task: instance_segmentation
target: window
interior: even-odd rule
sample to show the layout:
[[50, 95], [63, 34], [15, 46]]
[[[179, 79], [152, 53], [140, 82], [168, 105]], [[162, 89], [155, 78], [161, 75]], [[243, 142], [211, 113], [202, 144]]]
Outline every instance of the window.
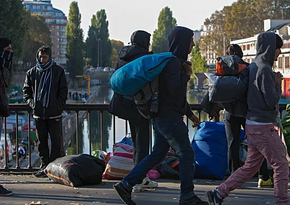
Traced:
[[59, 26], [57, 24], [56, 28], [59, 29]]
[[243, 44], [242, 50], [246, 51], [244, 50], [246, 50], [246, 46], [244, 45]]
[[290, 68], [289, 65], [289, 57], [285, 57], [285, 68]]
[[280, 56], [278, 59], [278, 68], [282, 68], [282, 58]]
[[247, 50], [250, 50], [250, 44], [247, 45]]

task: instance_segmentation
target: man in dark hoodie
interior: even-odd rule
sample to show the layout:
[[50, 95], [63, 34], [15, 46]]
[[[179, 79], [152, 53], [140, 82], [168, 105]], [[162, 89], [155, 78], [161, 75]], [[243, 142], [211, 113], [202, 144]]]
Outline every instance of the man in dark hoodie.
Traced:
[[211, 204], [222, 204], [224, 198], [228, 196], [230, 192], [239, 187], [256, 174], [264, 160], [265, 157], [271, 165], [274, 171], [274, 195], [276, 199], [275, 204], [278, 205], [288, 205], [289, 203], [287, 187], [288, 189], [289, 172], [288, 163], [286, 156], [285, 148], [277, 132], [274, 127], [278, 113], [278, 104], [281, 94], [281, 83], [283, 76], [279, 73], [273, 73], [272, 68], [273, 64], [277, 59], [281, 52], [281, 48], [283, 45], [283, 41], [277, 34], [270, 32], [264, 32], [259, 35], [257, 39], [257, 52], [255, 60], [249, 65], [249, 86], [247, 96], [248, 111], [246, 117], [246, 132], [248, 143], [248, 154], [245, 164], [231, 175], [228, 179], [214, 190], [206, 192], [207, 201]]
[[[0, 97], [3, 97], [3, 95], [7, 95], [6, 92], [6, 88], [7, 86], [4, 77], [4, 70], [6, 67], [10, 72], [12, 68], [13, 52], [11, 45], [11, 41], [10, 39], [6, 37], [0, 36], [0, 77], [1, 95]], [[0, 187], [0, 196], [8, 196], [13, 194], [13, 192], [4, 188], [1, 184]], [[6, 104], [8, 107], [8, 97], [6, 98], [4, 97], [1, 101], [2, 109], [6, 110], [7, 107], [2, 105]], [[1, 121], [0, 126], [0, 132], [2, 129], [2, 116], [0, 116]], [[1, 140], [1, 136], [0, 134], [0, 138]]]
[[199, 197], [195, 195], [194, 190], [193, 178], [194, 176], [194, 163], [195, 155], [188, 138], [188, 129], [183, 120], [183, 115], [186, 114], [189, 119], [193, 122], [195, 126], [199, 124], [199, 120], [192, 112], [186, 98], [187, 83], [189, 80], [192, 73], [192, 69], [186, 62], [188, 55], [191, 51], [194, 45], [193, 38], [193, 31], [187, 28], [176, 26], [170, 33], [168, 38], [169, 46], [169, 51], [178, 57], [168, 62], [168, 63], [159, 76], [159, 100], [160, 104], [158, 112], [153, 120], [153, 128], [155, 132], [154, 145], [152, 153], [145, 158], [120, 182], [113, 186], [125, 204], [135, 205], [135, 202], [131, 200], [131, 192], [132, 188], [139, 180], [144, 178], [147, 172], [158, 164], [163, 161], [170, 147], [174, 149], [179, 158], [179, 173], [181, 184], [181, 192], [179, 204], [204, 205], [208, 202], [203, 202]]
[[[139, 120], [129, 120], [129, 122], [133, 147], [133, 161], [135, 166], [141, 162], [149, 153], [149, 125], [150, 121], [142, 117], [138, 112], [134, 105], [128, 109], [135, 109], [134, 112], [131, 110], [125, 110], [126, 114], [130, 112], [131, 115], [137, 115], [135, 118]], [[117, 63], [116, 70], [128, 63], [142, 56], [149, 54], [150, 38], [151, 35], [147, 32], [142, 30], [136, 30], [131, 36], [131, 46], [126, 46], [121, 49], [118, 54], [120, 59]], [[141, 189], [148, 188], [156, 188], [158, 185], [158, 183], [151, 180], [147, 176], [143, 178], [145, 179], [139, 181], [133, 188], [133, 192], [139, 192], [143, 190]], [[116, 102], [122, 102], [130, 100], [133, 101], [130, 103], [134, 104], [134, 100], [133, 96], [125, 96], [115, 93], [114, 94], [113, 98], [124, 98]]]
[[[245, 124], [246, 122], [245, 115], [240, 115], [247, 112], [247, 107], [244, 107], [245, 111], [241, 111], [239, 115], [236, 115], [230, 112], [225, 109], [223, 118], [224, 120], [228, 144], [228, 164], [230, 173], [234, 173], [242, 165], [240, 159], [240, 143], [241, 125], [245, 130]], [[264, 161], [259, 171], [259, 176], [258, 187], [262, 188], [265, 187], [272, 187], [273, 183], [270, 177], [269, 171], [267, 165], [267, 160]], [[241, 59], [241, 63], [249, 67], [249, 63], [242, 60], [243, 56], [243, 52], [239, 45], [235, 44], [230, 44], [227, 48], [226, 55], [238, 55]], [[234, 111], [237, 111], [238, 106]], [[244, 101], [246, 102], [246, 98]]]
[[[55, 63], [51, 57], [51, 49], [47, 46], [43, 46], [38, 49], [36, 57], [37, 65], [27, 71], [25, 81], [23, 88], [23, 98], [33, 111], [33, 118], [35, 118], [36, 126], [36, 132], [38, 140], [38, 149], [41, 160], [41, 168], [39, 172], [34, 175], [37, 177], [45, 177], [44, 168], [51, 162], [55, 160], [55, 159], [64, 155], [63, 147], [62, 126], [62, 116], [63, 108], [66, 102], [68, 91], [66, 77], [63, 69]], [[52, 143], [51, 152], [49, 152], [48, 141], [48, 133]]]

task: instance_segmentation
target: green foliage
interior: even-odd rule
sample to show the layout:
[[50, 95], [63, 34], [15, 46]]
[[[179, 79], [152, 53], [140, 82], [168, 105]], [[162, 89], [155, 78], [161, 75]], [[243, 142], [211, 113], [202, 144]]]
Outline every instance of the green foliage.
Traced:
[[24, 38], [25, 33], [27, 29], [27, 27], [24, 20], [25, 12], [22, 2], [22, 0], [0, 0], [0, 35], [9, 37], [12, 41], [12, 46], [14, 53], [14, 61], [16, 66], [16, 63], [19, 59], [22, 53]]
[[88, 32], [88, 36], [86, 40], [86, 56], [89, 60], [89, 64], [94, 67], [101, 66], [105, 67], [107, 66], [111, 66], [111, 61], [112, 47], [111, 42], [109, 38], [108, 23], [105, 11], [104, 8], [96, 13], [97, 14], [93, 16], [91, 20], [91, 25], [89, 28]]
[[124, 46], [124, 43], [120, 41], [115, 40], [111, 40], [112, 49], [111, 62], [111, 67], [114, 67], [112, 68], [116, 67], [117, 63], [119, 59], [118, 53], [120, 49]]
[[247, 38], [259, 33], [264, 30], [264, 19], [290, 19], [290, 0], [282, 0], [278, 1], [274, 0], [239, 0], [230, 6], [224, 7], [221, 11], [217, 11], [211, 15], [211, 17], [205, 20], [204, 24], [207, 28], [206, 31], [208, 35], [201, 38], [200, 41], [200, 48], [204, 53], [207, 50], [212, 50], [218, 56], [224, 55], [224, 47], [230, 43], [230, 39], [241, 38]]
[[78, 3], [74, 1], [74, 2], [71, 3], [69, 13], [69, 20], [66, 30], [67, 28], [67, 48], [66, 46], [67, 51], [66, 55], [67, 59], [67, 63], [66, 68], [68, 70], [70, 78], [75, 79], [77, 74], [78, 75], [82, 75], [83, 73], [84, 62], [83, 51], [83, 35], [82, 30], [80, 27], [81, 19], [81, 15], [79, 12]]
[[28, 29], [25, 36], [24, 46], [25, 50], [21, 58], [24, 63], [24, 65], [30, 65], [25, 69], [30, 69], [31, 65], [35, 65], [36, 51], [37, 53], [38, 48], [44, 45], [48, 45], [51, 46], [50, 30], [48, 26], [45, 22], [45, 18], [41, 15], [34, 14], [30, 14], [30, 12], [26, 11], [25, 18], [26, 24], [27, 22]]
[[153, 34], [153, 36], [152, 49], [154, 53], [168, 52], [169, 49], [168, 44], [167, 38], [171, 30], [175, 27], [177, 22], [175, 18], [173, 18], [172, 13], [172, 11], [167, 7], [165, 7], [160, 13], [158, 19], [158, 29], [155, 30]]
[[201, 56], [198, 42], [195, 42], [195, 46], [192, 51], [190, 55], [190, 61], [191, 59], [193, 73], [202, 73], [207, 72], [205, 57], [203, 57]]

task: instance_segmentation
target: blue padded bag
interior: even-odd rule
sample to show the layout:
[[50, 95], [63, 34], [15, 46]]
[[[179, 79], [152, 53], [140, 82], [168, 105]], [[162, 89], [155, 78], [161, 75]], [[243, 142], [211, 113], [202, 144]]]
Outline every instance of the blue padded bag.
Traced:
[[162, 72], [163, 69], [166, 65], [171, 59], [176, 57], [170, 52], [164, 52], [166, 53], [149, 54], [136, 59], [128, 63], [115, 71], [110, 80], [111, 88], [117, 93], [125, 95], [135, 95], [146, 83], [151, 81]]
[[195, 134], [192, 142], [192, 146], [195, 152], [196, 157], [195, 162], [195, 178], [219, 179], [223, 179], [226, 172], [228, 166], [227, 161], [227, 140], [225, 130], [225, 126], [223, 122], [214, 122], [204, 121], [199, 125], [198, 129]]

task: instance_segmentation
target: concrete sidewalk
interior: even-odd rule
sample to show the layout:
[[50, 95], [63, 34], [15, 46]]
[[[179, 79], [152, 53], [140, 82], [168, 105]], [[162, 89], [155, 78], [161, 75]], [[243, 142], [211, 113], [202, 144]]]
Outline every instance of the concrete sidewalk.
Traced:
[[[14, 192], [13, 196], [0, 198], [0, 204], [19, 205], [32, 204], [31, 202], [48, 205], [78, 205], [101, 204], [108, 204], [112, 205], [123, 204], [112, 187], [118, 180], [103, 180], [103, 184], [92, 186], [88, 186], [76, 188], [71, 187], [54, 183], [47, 178], [37, 178], [32, 175], [0, 175], [0, 183]], [[158, 189], [143, 192], [141, 193], [133, 193], [132, 195], [135, 202], [139, 205], [177, 205], [179, 197], [179, 181], [177, 180], [158, 179], [159, 185]], [[225, 205], [253, 205], [274, 204], [274, 196], [273, 188], [261, 189], [257, 187], [257, 178], [253, 178], [245, 184], [241, 188], [234, 191], [231, 196], [227, 198], [224, 202]], [[213, 189], [223, 181], [216, 180], [196, 179], [195, 182], [195, 190], [196, 194], [204, 199], [204, 192]]]

